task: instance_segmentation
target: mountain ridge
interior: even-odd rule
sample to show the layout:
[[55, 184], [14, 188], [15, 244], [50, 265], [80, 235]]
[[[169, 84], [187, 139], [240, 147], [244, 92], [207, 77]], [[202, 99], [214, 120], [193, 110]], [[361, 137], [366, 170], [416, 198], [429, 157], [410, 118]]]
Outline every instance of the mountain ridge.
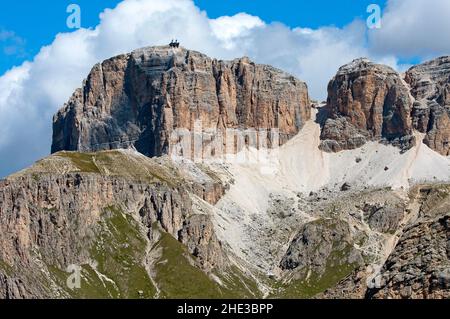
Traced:
[[[440, 58], [408, 71], [405, 79], [392, 69], [360, 59], [342, 67], [330, 82], [328, 104], [319, 106], [310, 102], [306, 84], [275, 68], [254, 64], [246, 58], [226, 62], [209, 59], [203, 54], [181, 48], [158, 47], [140, 49], [95, 65], [83, 86], [55, 116], [52, 155], [0, 182], [0, 298], [313, 298], [449, 298], [449, 256], [450, 158], [446, 152], [447, 126], [447, 58]], [[244, 130], [280, 130], [279, 146], [267, 133], [268, 142], [263, 148], [246, 143], [233, 150], [242, 161], [211, 161], [202, 157], [197, 161], [170, 153], [170, 135], [176, 129], [195, 130], [194, 119], [203, 120], [206, 128]], [[71, 290], [66, 284], [68, 265], [81, 266], [82, 288]], [[257, 161], [265, 153], [276, 155], [273, 163]], [[420, 244], [423, 251], [410, 253]]]

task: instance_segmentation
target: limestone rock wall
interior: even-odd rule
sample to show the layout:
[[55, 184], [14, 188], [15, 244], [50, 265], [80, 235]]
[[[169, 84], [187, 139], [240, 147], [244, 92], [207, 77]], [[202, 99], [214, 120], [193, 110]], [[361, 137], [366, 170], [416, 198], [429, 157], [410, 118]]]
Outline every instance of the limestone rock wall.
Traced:
[[54, 117], [52, 153], [62, 150], [93, 151], [132, 147], [148, 156], [158, 156], [168, 152], [170, 135], [175, 128], [193, 130], [195, 120], [201, 120], [204, 128], [220, 129], [233, 128], [246, 128], [264, 129], [279, 128], [282, 143], [295, 135], [311, 115], [310, 103], [306, 84], [288, 74], [269, 66], [256, 64], [245, 58], [228, 61], [219, 61], [197, 52], [180, 48], [176, 49], [168, 47], [150, 47], [112, 58], [94, 66], [82, 88], [77, 90], [69, 101]]
[[359, 59], [340, 68], [338, 72], [328, 85], [328, 100], [325, 108], [326, 116], [321, 135], [321, 148], [326, 151], [338, 151], [357, 148], [369, 141], [377, 141], [384, 140], [407, 149], [414, 145], [413, 128], [411, 120], [411, 114], [412, 101], [407, 87], [398, 73], [386, 66], [375, 64], [365, 59]]

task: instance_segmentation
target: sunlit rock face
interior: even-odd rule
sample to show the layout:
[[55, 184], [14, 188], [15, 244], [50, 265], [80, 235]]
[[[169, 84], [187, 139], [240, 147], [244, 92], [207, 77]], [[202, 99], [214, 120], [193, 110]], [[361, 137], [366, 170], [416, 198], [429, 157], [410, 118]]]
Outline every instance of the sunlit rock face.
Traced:
[[327, 104], [325, 108], [327, 115], [321, 135], [321, 148], [326, 151], [335, 152], [348, 149], [355, 149], [370, 141], [385, 141], [401, 147], [403, 149], [410, 149], [415, 143], [410, 113], [411, 113], [412, 101], [407, 87], [399, 74], [388, 66], [375, 64], [365, 59], [358, 59], [341, 67], [334, 78], [329, 82]]
[[219, 61], [197, 52], [168, 46], [146, 48], [112, 58], [94, 66], [82, 88], [76, 91], [70, 100], [54, 117], [52, 153], [63, 150], [96, 151], [134, 146], [139, 151], [148, 156], [157, 156], [168, 152], [171, 132], [175, 129], [184, 129], [193, 130], [195, 121], [201, 120], [203, 128], [221, 129], [234, 128], [279, 129], [281, 143], [296, 135], [305, 122], [310, 119], [311, 111], [307, 87], [305, 83], [286, 73], [269, 66], [256, 64], [245, 58], [228, 61]]

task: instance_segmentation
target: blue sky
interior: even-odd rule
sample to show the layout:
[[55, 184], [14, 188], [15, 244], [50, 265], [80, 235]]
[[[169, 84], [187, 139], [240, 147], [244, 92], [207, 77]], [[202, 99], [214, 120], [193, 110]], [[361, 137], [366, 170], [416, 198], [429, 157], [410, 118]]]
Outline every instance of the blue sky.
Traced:
[[[17, 44], [13, 37], [6, 40], [0, 40], [0, 74], [14, 66], [34, 57], [42, 46], [50, 44], [57, 33], [70, 31], [66, 25], [67, 14], [66, 9], [68, 5], [72, 3], [79, 4], [82, 10], [82, 27], [87, 28], [96, 26], [99, 22], [99, 14], [106, 8], [114, 8], [121, 0], [41, 0], [31, 1], [18, 0], [3, 3], [0, 13], [0, 31], [13, 32], [15, 38], [20, 39]], [[333, 1], [327, 0], [323, 1], [299, 0], [228, 0], [224, 1], [208, 0], [195, 0], [196, 5], [207, 13], [210, 18], [215, 18], [226, 15], [233, 15], [241, 12], [245, 12], [259, 17], [267, 23], [276, 22], [281, 22], [291, 27], [300, 27], [318, 28], [322, 26], [331, 25], [342, 27], [358, 17], [364, 20], [367, 16], [366, 9], [369, 3], [378, 3], [382, 8], [385, 4], [385, 0], [345, 0]], [[12, 46], [18, 46], [14, 52], [4, 52]]]
[[335, 1], [327, 0], [323, 1], [301, 0], [278, 0], [274, 1], [264, 0], [228, 0], [224, 1], [204, 0], [196, 0], [195, 2], [200, 8], [205, 9], [212, 18], [226, 14], [231, 15], [241, 12], [246, 12], [250, 14], [258, 16], [266, 22], [281, 22], [291, 27], [306, 27], [315, 28], [327, 25], [333, 25], [341, 27], [349, 23], [357, 17], [366, 19], [366, 9], [369, 4], [376, 3], [383, 7], [386, 1], [382, 0], [343, 0]]
[[16, 36], [24, 40], [23, 50], [22, 54], [5, 54], [4, 47], [15, 43], [8, 41], [0, 42], [0, 74], [14, 65], [16, 65], [27, 59], [31, 59], [39, 50], [44, 45], [50, 44], [57, 33], [70, 31], [66, 25], [66, 20], [67, 16], [66, 9], [69, 4], [74, 3], [79, 4], [82, 9], [82, 27], [92, 27], [98, 24], [99, 20], [99, 15], [106, 7], [114, 7], [120, 0], [38, 0], [34, 1], [22, 0], [3, 2], [1, 11], [0, 9], [0, 31], [5, 31], [14, 32]]

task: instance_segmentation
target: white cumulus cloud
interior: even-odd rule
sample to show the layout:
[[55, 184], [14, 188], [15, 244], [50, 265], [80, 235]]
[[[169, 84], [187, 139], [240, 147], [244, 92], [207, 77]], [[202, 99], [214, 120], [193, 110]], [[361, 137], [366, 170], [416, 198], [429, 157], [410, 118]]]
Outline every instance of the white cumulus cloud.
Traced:
[[387, 5], [382, 17], [382, 28], [370, 31], [370, 44], [374, 51], [381, 54], [393, 54], [404, 57], [414, 57], [419, 56], [427, 58], [450, 54], [450, 0], [390, 0]]
[[220, 17], [216, 19], [210, 20], [210, 24], [213, 32], [216, 37], [222, 41], [225, 48], [230, 49], [235, 49], [237, 44], [235, 39], [242, 36], [249, 35], [251, 31], [255, 28], [262, 27], [266, 24], [258, 17], [252, 16], [245, 13], [240, 13], [233, 16], [226, 16]]

